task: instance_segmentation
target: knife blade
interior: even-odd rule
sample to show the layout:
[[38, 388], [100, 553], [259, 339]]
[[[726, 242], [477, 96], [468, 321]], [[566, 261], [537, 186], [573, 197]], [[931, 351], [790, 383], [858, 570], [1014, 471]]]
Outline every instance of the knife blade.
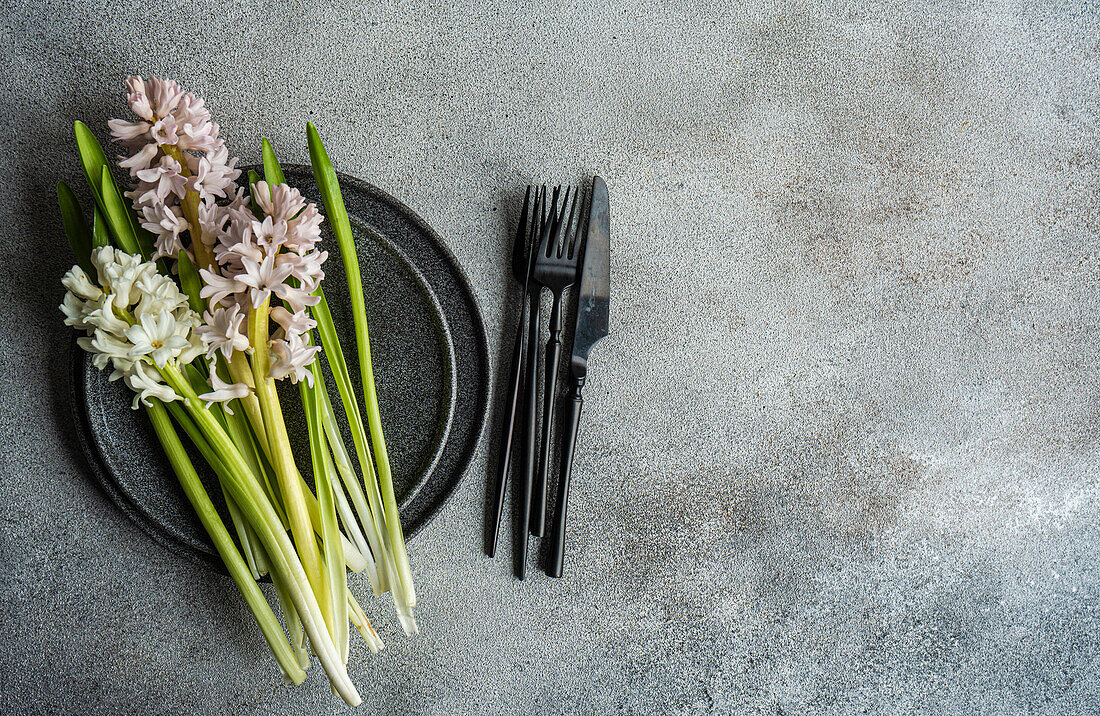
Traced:
[[576, 320], [570, 364], [572, 375], [577, 378], [586, 377], [589, 353], [594, 344], [609, 334], [609, 315], [610, 293], [609, 200], [607, 187], [603, 179], [597, 176], [593, 180], [592, 198], [579, 287]]
[[610, 252], [609, 199], [607, 187], [603, 179], [597, 176], [593, 180], [592, 197], [578, 293], [577, 312], [570, 365], [573, 381], [572, 390], [566, 401], [564, 416], [566, 440], [562, 450], [562, 465], [558, 487], [554, 542], [546, 572], [553, 577], [562, 577], [563, 569], [569, 487], [583, 401], [582, 390], [587, 379], [588, 356], [593, 345], [609, 333], [610, 284]]

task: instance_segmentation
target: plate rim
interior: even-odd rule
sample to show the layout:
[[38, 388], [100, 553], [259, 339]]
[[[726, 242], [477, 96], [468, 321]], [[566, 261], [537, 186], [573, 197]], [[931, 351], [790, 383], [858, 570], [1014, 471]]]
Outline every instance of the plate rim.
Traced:
[[[438, 495], [435, 508], [410, 529], [403, 525], [406, 541], [411, 540], [433, 521], [454, 494], [480, 448], [488, 422], [488, 410], [491, 393], [492, 364], [482, 310], [467, 272], [438, 232], [405, 203], [385, 190], [363, 179], [337, 171], [336, 175], [342, 187], [353, 186], [359, 191], [387, 205], [428, 239], [457, 278], [464, 304], [469, 307], [479, 365], [478, 376], [484, 387], [477, 392], [472, 419], [474, 429], [453, 469], [455, 476], [444, 483]], [[167, 530], [164, 525], [147, 512], [125, 489], [94, 438], [83, 376], [91, 357], [76, 344], [79, 336], [74, 335], [70, 345], [71, 363], [69, 396], [71, 409], [77, 428], [77, 439], [96, 482], [115, 506], [156, 542], [173, 553], [228, 574], [220, 557], [205, 542], [199, 543]], [[282, 165], [285, 173], [313, 173], [309, 165], [287, 163]], [[413, 497], [437, 469], [436, 463], [418, 482]], [[448, 428], [439, 455], [443, 452], [451, 433]], [[257, 165], [245, 165], [240, 168], [245, 172]]]

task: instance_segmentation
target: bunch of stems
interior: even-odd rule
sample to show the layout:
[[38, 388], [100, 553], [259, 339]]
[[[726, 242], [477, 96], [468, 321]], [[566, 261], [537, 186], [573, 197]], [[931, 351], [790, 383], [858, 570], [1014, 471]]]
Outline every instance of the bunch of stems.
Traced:
[[[162, 379], [182, 400], [163, 403], [153, 398], [145, 404], [148, 416], [187, 497], [247, 603], [286, 680], [300, 684], [310, 663], [307, 643], [321, 663], [336, 693], [353, 706], [361, 700], [347, 673], [351, 621], [375, 653], [383, 644], [348, 587], [346, 568], [366, 573], [376, 595], [391, 592], [403, 631], [416, 634], [415, 597], [375, 390], [360, 268], [335, 171], [313, 124], [306, 128], [312, 167], [343, 262], [351, 299], [363, 397], [362, 411], [323, 290], [315, 289], [320, 302], [312, 309], [323, 351], [334, 378], [356, 454], [358, 474], [349, 453], [318, 361], [310, 366], [313, 382], [299, 381], [299, 396], [306, 418], [315, 494], [300, 472], [286, 429], [279, 395], [269, 370], [270, 298], [248, 312], [249, 351], [234, 351], [229, 359], [221, 355], [210, 366], [170, 364], [160, 370]], [[73, 191], [62, 181], [57, 189], [67, 237], [79, 265], [89, 272], [91, 250], [107, 244], [149, 260], [154, 243], [114, 180], [101, 147], [83, 122], [75, 126], [78, 152], [95, 205], [89, 223]], [[194, 261], [181, 251], [174, 269], [165, 258], [157, 262], [160, 272], [177, 279], [192, 308], [200, 314], [206, 309], [199, 269], [218, 270], [198, 217], [199, 196], [189, 190], [181, 203], [188, 223]], [[178, 431], [182, 431], [216, 475], [237, 540], [231, 536], [202, 483]], [[210, 390], [212, 371], [250, 388], [249, 394], [225, 404], [206, 405], [199, 395]], [[270, 143], [263, 139], [263, 169], [268, 185], [286, 183]], [[269, 574], [286, 623], [286, 634], [257, 583]], [[253, 173], [248, 184], [254, 189], [258, 176]]]

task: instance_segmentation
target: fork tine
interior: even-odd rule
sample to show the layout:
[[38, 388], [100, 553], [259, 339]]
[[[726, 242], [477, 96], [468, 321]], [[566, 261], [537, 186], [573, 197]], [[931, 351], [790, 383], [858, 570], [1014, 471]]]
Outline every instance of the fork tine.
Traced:
[[579, 191], [575, 187], [571, 187], [573, 194], [568, 220], [565, 224], [558, 247], [557, 258], [562, 259], [567, 253], [571, 255], [571, 247], [572, 245], [571, 234], [578, 202], [577, 199]]
[[552, 225], [552, 235], [545, 249], [545, 256], [548, 258], [560, 257], [560, 249], [562, 236], [563, 224], [565, 218], [566, 210], [569, 205], [572, 187], [566, 186], [560, 210], [559, 212], [555, 203]]
[[513, 273], [517, 278], [521, 276], [526, 263], [528, 247], [528, 219], [531, 202], [532, 186], [528, 184], [512, 252], [512, 261]]
[[541, 234], [542, 227], [546, 224], [547, 220], [549, 205], [547, 201], [548, 195], [548, 188], [544, 183], [541, 187], [542, 194], [542, 198], [539, 229]]
[[534, 268], [542, 247], [541, 241], [545, 223], [546, 199], [546, 185], [536, 187], [532, 219], [530, 227], [530, 238], [529, 243], [530, 249], [527, 269], [529, 274], [533, 274]]
[[560, 227], [563, 223], [565, 216], [567, 207], [570, 203], [571, 199], [573, 196], [573, 186], [566, 186], [562, 201], [560, 212], [557, 218], [557, 222], [560, 232]]
[[542, 185], [542, 199], [540, 207], [540, 220], [536, 240], [541, 242], [542, 238], [542, 234], [547, 224], [550, 207], [550, 201], [551, 199], [550, 190], [546, 185]]
[[528, 227], [528, 244], [532, 250], [536, 250], [535, 242], [538, 234], [541, 223], [541, 191], [539, 187], [534, 187], [534, 195], [532, 200], [531, 217], [531, 221]]
[[554, 186], [551, 196], [551, 201], [547, 218], [547, 220], [551, 220], [557, 211], [558, 202], [561, 192], [561, 185]]
[[579, 209], [576, 222], [569, 246], [568, 254], [568, 258], [572, 261], [576, 262], [579, 257], [585, 235], [584, 231], [587, 223], [587, 212], [590, 211], [589, 202], [589, 193], [587, 187], [582, 187], [579, 202]]
[[552, 238], [555, 234], [555, 230], [557, 210], [557, 204], [560, 193], [560, 185], [553, 189], [548, 207], [543, 207], [546, 211], [540, 231], [541, 235], [537, 255], [548, 257], [550, 256], [550, 247]]

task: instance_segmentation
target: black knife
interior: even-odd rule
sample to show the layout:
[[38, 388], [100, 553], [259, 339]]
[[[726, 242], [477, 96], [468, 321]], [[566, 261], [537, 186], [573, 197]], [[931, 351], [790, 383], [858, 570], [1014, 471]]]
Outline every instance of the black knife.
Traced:
[[563, 569], [568, 494], [572, 464], [583, 401], [581, 393], [587, 377], [588, 356], [592, 346], [609, 333], [610, 271], [609, 221], [609, 197], [605, 182], [598, 176], [593, 179], [592, 197], [579, 286], [576, 321], [570, 365], [572, 388], [566, 402], [564, 419], [567, 441], [563, 449], [563, 461], [557, 499], [556, 532], [554, 546], [547, 572], [551, 577], [562, 577]]

